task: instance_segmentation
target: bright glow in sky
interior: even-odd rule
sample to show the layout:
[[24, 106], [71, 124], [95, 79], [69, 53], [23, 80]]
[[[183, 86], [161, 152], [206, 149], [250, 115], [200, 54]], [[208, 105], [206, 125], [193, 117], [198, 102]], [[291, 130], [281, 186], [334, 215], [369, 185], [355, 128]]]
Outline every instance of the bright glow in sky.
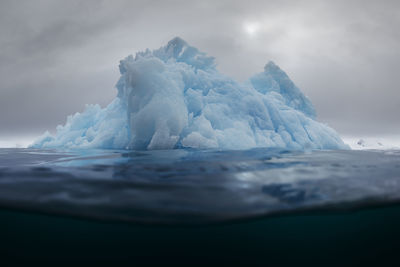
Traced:
[[249, 23], [245, 23], [244, 25], [244, 29], [248, 35], [253, 36], [257, 34], [258, 31], [259, 33], [260, 28], [260, 24], [256, 22], [253, 22]]

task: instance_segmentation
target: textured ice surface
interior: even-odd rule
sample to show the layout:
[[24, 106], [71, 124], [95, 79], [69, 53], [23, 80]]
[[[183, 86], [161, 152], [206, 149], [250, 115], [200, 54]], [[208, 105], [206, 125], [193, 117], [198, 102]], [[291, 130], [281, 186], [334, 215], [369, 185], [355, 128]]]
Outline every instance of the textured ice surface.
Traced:
[[121, 76], [117, 84], [118, 96], [104, 109], [97, 105], [88, 105], [83, 113], [78, 113], [68, 118], [65, 126], [58, 126], [56, 136], [46, 133], [31, 146], [37, 148], [54, 148], [58, 147], [73, 148], [154, 149], [169, 149], [186, 147], [199, 148], [244, 149], [259, 147], [272, 147], [294, 149], [338, 149], [347, 148], [337, 133], [327, 126], [315, 120], [316, 114], [311, 103], [280, 68], [271, 61], [266, 65], [263, 72], [256, 74], [244, 83], [239, 83], [217, 71], [215, 67], [214, 58], [206, 55], [179, 38], [174, 38], [165, 46], [157, 50], [137, 53], [135, 57], [129, 56], [120, 62]]

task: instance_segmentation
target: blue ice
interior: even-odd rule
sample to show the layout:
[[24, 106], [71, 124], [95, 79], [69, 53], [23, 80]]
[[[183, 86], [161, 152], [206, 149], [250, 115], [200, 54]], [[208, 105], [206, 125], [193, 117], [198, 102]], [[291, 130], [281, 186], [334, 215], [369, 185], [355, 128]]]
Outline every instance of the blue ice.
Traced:
[[150, 150], [156, 149], [194, 148], [240, 149], [259, 147], [294, 149], [346, 149], [347, 147], [336, 132], [325, 124], [316, 121], [316, 112], [311, 102], [279, 67], [271, 61], [266, 65], [263, 72], [258, 73], [245, 82], [240, 83], [220, 73], [216, 68], [214, 59], [177, 37], [171, 40], [167, 45], [152, 51], [148, 50], [131, 55], [120, 61], [119, 67], [121, 76], [116, 85], [119, 94], [107, 107], [102, 108], [98, 105], [87, 105], [85, 111], [68, 117], [65, 125], [59, 125], [54, 136], [47, 132], [36, 140], [31, 147], [38, 148], [97, 148]]

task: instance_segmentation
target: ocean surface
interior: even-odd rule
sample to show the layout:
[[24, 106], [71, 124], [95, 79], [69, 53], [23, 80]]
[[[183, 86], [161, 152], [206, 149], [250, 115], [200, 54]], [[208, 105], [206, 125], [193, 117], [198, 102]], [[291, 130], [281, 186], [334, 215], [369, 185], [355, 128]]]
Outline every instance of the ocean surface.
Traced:
[[184, 150], [152, 151], [76, 150], [63, 151], [26, 149], [0, 149], [0, 249], [2, 262], [28, 264], [39, 262], [51, 265], [79, 265], [124, 263], [128, 266], [168, 265], [175, 266], [304, 266], [399, 266], [398, 250], [400, 241], [400, 150], [342, 151], [319, 151], [299, 152], [264, 149], [241, 151]]
[[379, 151], [323, 151], [295, 152], [265, 149], [257, 149], [241, 151], [185, 150], [150, 151], [80, 150], [64, 151], [25, 149], [0, 149], [0, 207], [53, 214], [68, 215], [110, 221], [118, 221], [151, 224], [193, 225], [225, 222], [313, 210], [344, 210], [395, 203], [400, 200], [400, 151], [395, 150]]

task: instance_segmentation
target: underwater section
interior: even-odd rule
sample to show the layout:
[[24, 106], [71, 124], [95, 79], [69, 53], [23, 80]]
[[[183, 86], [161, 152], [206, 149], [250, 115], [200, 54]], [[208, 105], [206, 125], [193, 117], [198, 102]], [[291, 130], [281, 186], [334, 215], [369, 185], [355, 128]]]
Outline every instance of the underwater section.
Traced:
[[89, 148], [146, 150], [187, 148], [235, 150], [262, 147], [297, 150], [310, 149], [348, 149], [335, 131], [326, 125], [316, 121], [316, 112], [311, 102], [279, 67], [271, 61], [266, 65], [263, 72], [256, 74], [244, 83], [240, 83], [220, 73], [216, 68], [214, 59], [177, 37], [170, 41], [167, 45], [152, 51], [148, 50], [129, 56], [120, 62], [119, 68], [121, 76], [117, 84], [118, 95], [107, 107], [102, 108], [98, 105], [88, 105], [84, 112], [69, 116], [65, 125], [57, 127], [57, 132], [54, 137], [47, 132], [35, 141], [32, 148]]

